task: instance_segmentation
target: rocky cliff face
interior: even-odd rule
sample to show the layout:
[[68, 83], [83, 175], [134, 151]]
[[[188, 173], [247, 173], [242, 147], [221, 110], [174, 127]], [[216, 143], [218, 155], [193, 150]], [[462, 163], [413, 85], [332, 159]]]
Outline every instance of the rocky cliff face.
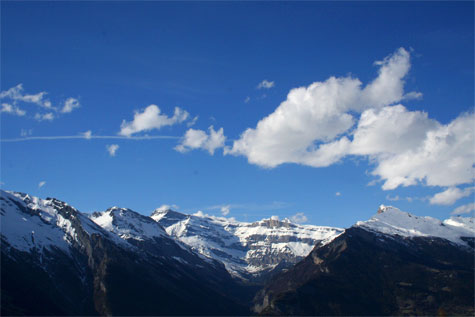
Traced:
[[343, 229], [329, 227], [306, 225], [300, 225], [292, 223], [287, 219], [281, 221], [277, 219], [265, 219], [252, 223], [240, 222], [224, 218], [198, 214], [192, 215], [185, 215], [169, 210], [158, 210], [150, 216], [165, 227], [167, 232], [197, 252], [209, 258], [218, 260], [224, 264], [231, 274], [247, 280], [262, 280], [272, 273], [289, 267], [301, 260], [310, 252], [317, 243], [324, 241], [330, 241], [343, 232]]
[[263, 315], [443, 315], [473, 315], [474, 278], [473, 219], [453, 219], [443, 222], [427, 217], [417, 217], [393, 208], [387, 208], [366, 222], [360, 222], [326, 245], [318, 244], [308, 256], [288, 271], [277, 275], [255, 297], [254, 311]]
[[[106, 230], [72, 207], [55, 199], [43, 200], [23, 194], [2, 192], [0, 209], [2, 229], [1, 235], [2, 315], [22, 314], [31, 315], [152, 315], [228, 314], [246, 314], [248, 307], [239, 300], [244, 289], [234, 281], [221, 263], [200, 257], [185, 246], [175, 242], [155, 221], [128, 210], [108, 210], [114, 230]], [[146, 231], [154, 228], [154, 235]]]

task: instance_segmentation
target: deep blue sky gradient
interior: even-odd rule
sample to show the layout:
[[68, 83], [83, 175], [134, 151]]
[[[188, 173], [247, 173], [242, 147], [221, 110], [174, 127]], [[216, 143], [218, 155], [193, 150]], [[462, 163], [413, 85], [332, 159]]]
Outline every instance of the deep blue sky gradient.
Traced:
[[[434, 119], [446, 123], [474, 107], [474, 2], [137, 2], [1, 2], [1, 91], [22, 83], [27, 93], [46, 91], [53, 104], [58, 104], [71, 96], [79, 99], [82, 107], [52, 122], [39, 122], [27, 117], [1, 115], [1, 138], [18, 138], [22, 129], [31, 130], [34, 136], [76, 135], [90, 129], [95, 135], [117, 135], [122, 120], [131, 121], [134, 111], [155, 103], [169, 116], [177, 105], [200, 118], [193, 128], [223, 127], [229, 143], [275, 109], [286, 97], [289, 90], [334, 76], [352, 75], [366, 84], [376, 76], [378, 68], [372, 65], [402, 46], [411, 51], [412, 68], [406, 80], [406, 91], [421, 91], [424, 99], [403, 102], [408, 109], [426, 111]], [[83, 211], [103, 210], [113, 205], [128, 207], [146, 214], [162, 204], [177, 204], [182, 211], [193, 212], [199, 210], [218, 215], [220, 210], [208, 207], [224, 204], [236, 205], [229, 215], [241, 220], [254, 220], [273, 215], [284, 217], [303, 211], [312, 224], [347, 226], [370, 217], [381, 203], [394, 205], [416, 214], [447, 218], [455, 206], [434, 206], [423, 200], [388, 202], [386, 195], [424, 197], [439, 192], [441, 188], [414, 186], [388, 191], [367, 184], [375, 178], [367, 174], [372, 168], [368, 160], [349, 158], [325, 169], [286, 164], [270, 170], [250, 165], [244, 157], [223, 156], [221, 149], [212, 156], [200, 150], [182, 154], [172, 150], [178, 140], [77, 140], [1, 142], [1, 178], [5, 189], [26, 192], [44, 197], [53, 196], [66, 201]], [[175, 125], [148, 134], [182, 136], [187, 129], [186, 125]], [[262, 79], [274, 80], [275, 88], [264, 91], [255, 88]], [[120, 145], [117, 156], [111, 158], [104, 148], [113, 142]], [[39, 181], [46, 181], [46, 186], [38, 188]], [[474, 197], [467, 197], [459, 203], [470, 201]], [[249, 95], [250, 103], [243, 102]]]

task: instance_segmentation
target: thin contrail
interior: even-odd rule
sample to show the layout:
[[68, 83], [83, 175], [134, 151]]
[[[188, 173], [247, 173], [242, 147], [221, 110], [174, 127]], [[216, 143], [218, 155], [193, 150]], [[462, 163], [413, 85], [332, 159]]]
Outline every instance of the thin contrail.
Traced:
[[5, 139], [0, 139], [0, 142], [20, 142], [24, 141], [45, 140], [54, 140], [77, 139], [83, 139], [87, 140], [92, 139], [111, 139], [132, 140], [142, 140], [165, 139], [179, 139], [182, 137], [174, 136], [159, 135], [155, 136], [129, 136], [131, 137], [114, 135], [109, 136], [93, 135], [89, 136], [79, 135], [73, 135], [71, 136], [34, 136], [17, 138]]

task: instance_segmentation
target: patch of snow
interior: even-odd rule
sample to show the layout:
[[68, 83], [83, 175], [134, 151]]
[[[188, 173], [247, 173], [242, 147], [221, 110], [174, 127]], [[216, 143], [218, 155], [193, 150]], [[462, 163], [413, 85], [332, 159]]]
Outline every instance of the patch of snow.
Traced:
[[381, 205], [377, 213], [370, 219], [366, 221], [360, 221], [356, 223], [355, 227], [359, 227], [370, 230], [390, 235], [397, 235], [405, 237], [436, 237], [445, 239], [458, 244], [466, 245], [466, 242], [461, 239], [461, 237], [475, 237], [474, 219], [467, 217], [453, 217], [443, 221], [430, 217], [420, 217], [400, 210], [394, 207]]
[[90, 215], [90, 219], [102, 228], [115, 234], [124, 239], [144, 240], [159, 237], [168, 236], [164, 229], [155, 221], [149, 217], [144, 216], [134, 211], [124, 208], [114, 207], [102, 212], [97, 212]]

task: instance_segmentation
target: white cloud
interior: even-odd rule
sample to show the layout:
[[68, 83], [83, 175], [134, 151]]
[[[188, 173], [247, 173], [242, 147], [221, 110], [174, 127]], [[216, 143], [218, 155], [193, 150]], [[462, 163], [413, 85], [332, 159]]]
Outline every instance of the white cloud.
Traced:
[[470, 196], [470, 195], [475, 189], [475, 187], [469, 187], [462, 190], [456, 187], [450, 187], [444, 191], [438, 193], [429, 199], [430, 204], [447, 205], [451, 205], [453, 204], [458, 200], [464, 197]]
[[46, 183], [46, 181], [40, 181], [38, 185], [38, 188], [42, 188]]
[[57, 118], [59, 113], [67, 113], [80, 106], [79, 101], [74, 98], [67, 98], [61, 110], [56, 107], [53, 107], [51, 101], [46, 98], [47, 92], [40, 92], [36, 94], [25, 94], [23, 86], [21, 83], [5, 91], [0, 92], [0, 99], [6, 99], [10, 101], [9, 103], [3, 103], [0, 112], [4, 112], [18, 115], [19, 116], [25, 116], [26, 111], [18, 107], [18, 103], [23, 103], [23, 105], [33, 104], [39, 106], [44, 109], [48, 113], [37, 113], [33, 118], [39, 121], [51, 121], [56, 118]]
[[273, 215], [269, 218], [272, 220], [277, 220], [278, 221], [279, 220], [279, 216], [275, 215]]
[[187, 123], [187, 127], [191, 127], [191, 126], [195, 125], [199, 117], [200, 116], [195, 116], [194, 118]]
[[173, 205], [164, 204], [162, 205], [155, 210], [161, 212], [169, 210], [177, 210], [178, 208], [178, 206], [173, 204]]
[[115, 144], [110, 144], [112, 145], [106, 145], [106, 148], [109, 153], [110, 156], [114, 156], [116, 155], [116, 151], [119, 149], [119, 145]]
[[38, 121], [50, 121], [54, 120], [55, 117], [53, 113], [51, 112], [43, 114], [37, 113], [35, 114], [34, 119]]
[[221, 208], [221, 212], [223, 216], [227, 216], [230, 212], [230, 207], [232, 206], [228, 205], [223, 206]]
[[294, 223], [298, 223], [296, 224], [303, 223], [304, 223], [308, 221], [308, 218], [303, 214], [305, 213], [299, 212], [301, 213], [296, 213], [296, 214], [290, 217], [290, 220]]
[[403, 98], [405, 100], [418, 99], [422, 99], [423, 95], [421, 92], [414, 92], [414, 91], [412, 92], [406, 93]]
[[380, 68], [378, 77], [364, 88], [361, 88], [361, 82], [357, 79], [349, 77], [338, 78], [332, 77], [323, 82], [316, 82], [307, 87], [293, 88], [289, 93], [286, 100], [272, 113], [258, 122], [256, 128], [248, 128], [226, 153], [246, 156], [249, 162], [265, 167], [275, 167], [284, 163], [295, 163], [318, 167], [327, 166], [336, 162], [347, 153], [350, 141], [346, 139], [337, 140], [332, 143], [326, 143], [347, 132], [354, 126], [355, 120], [353, 114], [360, 112], [369, 107], [382, 107], [398, 101], [403, 97], [403, 78], [409, 70], [409, 53], [403, 49], [399, 50], [379, 64]]
[[453, 210], [451, 214], [454, 215], [466, 214], [470, 213], [475, 210], [475, 204], [474, 202], [464, 205], [460, 206]]
[[247, 96], [244, 101], [245, 103], [249, 103], [251, 99], [249, 96]]
[[349, 153], [357, 155], [384, 155], [401, 153], [418, 147], [425, 139], [428, 131], [439, 127], [441, 125], [436, 121], [428, 118], [427, 113], [416, 111], [407, 111], [405, 107], [401, 105], [397, 105], [378, 109], [370, 109], [363, 112], [358, 123], [357, 129], [354, 131], [352, 144]]
[[213, 126], [209, 126], [209, 134], [202, 130], [190, 129], [186, 132], [183, 138], [181, 143], [174, 148], [181, 153], [196, 149], [203, 149], [208, 151], [212, 156], [217, 148], [225, 147], [224, 145], [226, 138], [224, 135], [223, 128], [221, 128], [217, 131], [215, 131]]
[[75, 109], [80, 107], [80, 104], [78, 100], [74, 98], [68, 98], [64, 103], [63, 107], [61, 110], [62, 113], [69, 113], [73, 111]]
[[335, 195], [336, 196], [341, 196], [341, 193], [340, 192], [336, 192]]
[[[427, 131], [424, 139], [416, 147], [416, 144], [399, 153], [381, 153], [377, 158], [377, 166], [372, 173], [384, 180], [383, 189], [394, 189], [400, 186], [407, 186], [421, 183], [426, 185], [448, 187], [472, 182], [475, 171], [473, 164], [475, 153], [475, 119], [474, 114], [463, 114], [445, 126], [438, 124], [435, 128]], [[413, 124], [418, 125], [417, 120]], [[394, 144], [395, 147], [401, 144]]]
[[86, 131], [80, 134], [86, 139], [91, 139], [92, 137], [92, 132], [93, 131], [89, 130], [87, 131]]
[[170, 126], [187, 120], [189, 116], [188, 112], [178, 107], [175, 107], [174, 115], [171, 117], [161, 114], [161, 111], [158, 106], [152, 104], [145, 108], [142, 112], [138, 111], [135, 112], [133, 120], [129, 122], [123, 121], [121, 125], [120, 135], [129, 136], [136, 133], [157, 129], [157, 130], [165, 126]]
[[17, 106], [6, 103], [2, 103], [1, 105], [0, 112], [3, 113], [7, 113], [19, 116], [24, 116], [26, 113], [26, 111], [21, 109], [18, 107]]
[[33, 132], [33, 129], [21, 129], [20, 134], [20, 136], [24, 137], [31, 136]]
[[0, 92], [0, 99], [6, 98], [15, 101], [13, 102], [21, 101], [27, 103], [32, 103], [45, 108], [52, 108], [50, 101], [44, 98], [47, 93], [45, 92], [41, 92], [34, 95], [24, 94], [24, 89], [21, 83], [5, 91]]
[[194, 216], [203, 217], [210, 217], [210, 215], [206, 213], [205, 214], [202, 210], [198, 210], [197, 212], [193, 214]]
[[337, 78], [332, 77], [323, 82], [316, 82], [309, 86], [292, 89], [283, 103], [272, 113], [259, 121], [256, 127], [246, 129], [230, 148], [226, 147], [223, 153], [246, 156], [249, 162], [263, 167], [272, 168], [285, 163], [293, 163], [316, 167], [324, 167], [338, 162], [343, 158], [351, 155], [366, 157], [375, 169], [370, 173], [383, 183], [382, 188], [386, 190], [394, 189], [398, 187], [418, 184], [447, 187], [469, 183], [473, 180], [475, 173], [473, 162], [475, 155], [475, 114], [463, 114], [451, 122], [444, 125], [430, 118], [427, 113], [419, 111], [409, 111], [402, 105], [396, 103], [409, 98], [419, 98], [423, 95], [417, 92], [404, 93], [404, 79], [410, 68], [410, 57], [407, 51], [402, 48], [383, 60], [374, 64], [380, 66], [377, 78], [364, 87], [358, 79], [350, 77]]
[[275, 83], [274, 81], [263, 80], [263, 81], [258, 84], [257, 89], [269, 89], [273, 87], [274, 87]]

